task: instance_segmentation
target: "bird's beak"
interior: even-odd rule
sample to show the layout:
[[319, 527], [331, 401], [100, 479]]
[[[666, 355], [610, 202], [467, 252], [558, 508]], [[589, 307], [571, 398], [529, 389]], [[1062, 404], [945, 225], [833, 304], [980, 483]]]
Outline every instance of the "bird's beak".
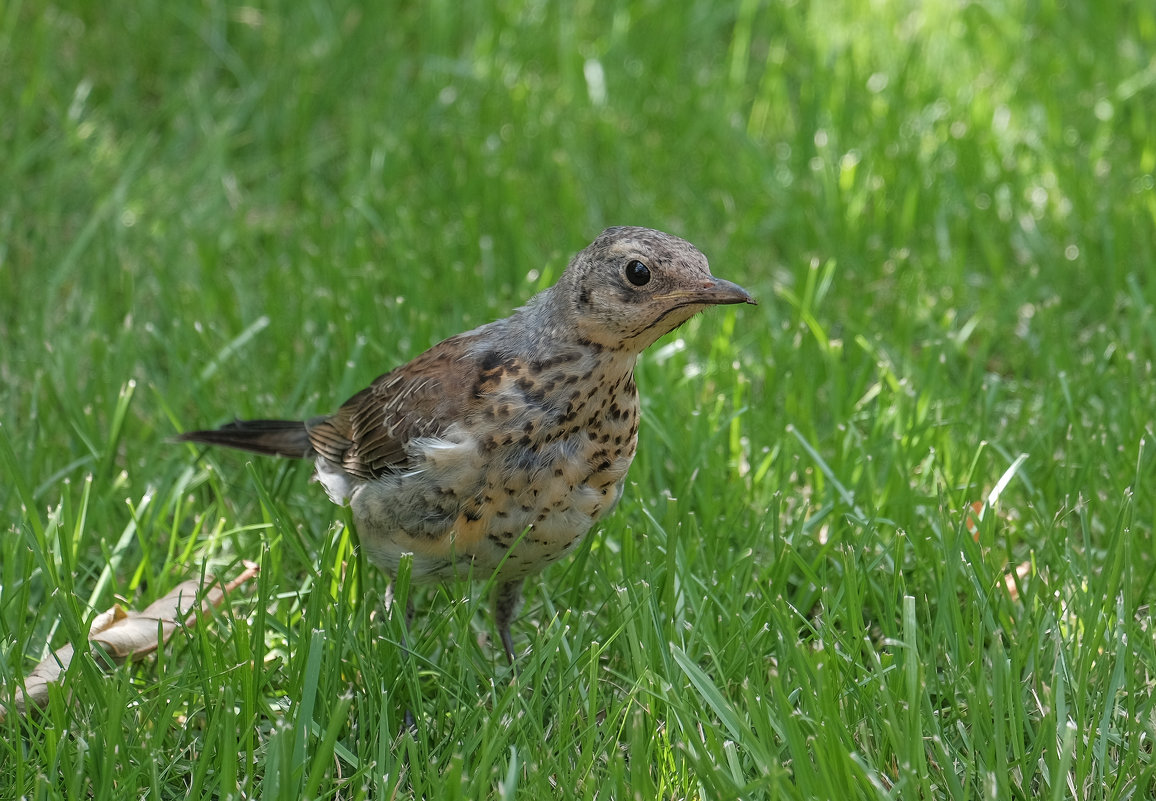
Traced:
[[745, 303], [757, 306], [757, 301], [742, 287], [734, 283], [711, 276], [703, 280], [699, 285], [692, 288], [680, 289], [670, 293], [670, 297], [679, 299], [686, 303], [713, 305], [720, 305]]

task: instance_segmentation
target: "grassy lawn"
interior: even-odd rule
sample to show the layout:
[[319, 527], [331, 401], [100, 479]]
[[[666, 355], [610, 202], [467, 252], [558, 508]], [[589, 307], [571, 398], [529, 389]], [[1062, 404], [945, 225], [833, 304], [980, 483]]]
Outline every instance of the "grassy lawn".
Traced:
[[[1142, 799], [1156, 797], [1156, 553], [1156, 287], [1156, 7], [1147, 2], [811, 2], [563, 3], [134, 2], [16, 2], [0, 7], [0, 664], [0, 704], [53, 648], [85, 642], [93, 616], [117, 603], [140, 610], [185, 579], [237, 575], [246, 559], [262, 570], [219, 609], [145, 660], [104, 672], [90, 655], [74, 659], [41, 711], [0, 722], [0, 798]], [[327, 413], [372, 379], [445, 337], [503, 315], [555, 280], [571, 255], [610, 224], [650, 225], [694, 241], [719, 275], [749, 287], [761, 305], [708, 311], [646, 353], [636, 373], [645, 408], [639, 449], [621, 505], [577, 554], [532, 580], [514, 638], [526, 656], [507, 669], [477, 586], [420, 589], [409, 661], [400, 650], [401, 622], [382, 603], [386, 580], [359, 555], [347, 515], [309, 481], [309, 467], [171, 443], [174, 433], [238, 418]], [[406, 708], [420, 721], [417, 733], [400, 733]]]

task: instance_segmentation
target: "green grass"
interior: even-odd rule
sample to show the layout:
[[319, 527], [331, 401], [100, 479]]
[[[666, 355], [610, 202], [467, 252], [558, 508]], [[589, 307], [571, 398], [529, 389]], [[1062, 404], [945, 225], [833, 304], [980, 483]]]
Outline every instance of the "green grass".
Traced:
[[[261, 562], [262, 574], [208, 623], [178, 633], [156, 657], [103, 676], [91, 659], [76, 659], [43, 713], [0, 723], [0, 798], [955, 798], [1136, 799], [1156, 797], [1154, 481], [1156, 190], [1156, 12], [1145, 2], [626, 3], [614, 10], [590, 3], [166, 3], [144, 0], [113, 11], [91, 3], [8, 3], [0, 11], [0, 563], [0, 701], [53, 646], [84, 640], [93, 615], [120, 599], [140, 609], [188, 576], [236, 574], [243, 558]], [[410, 661], [402, 658], [399, 622], [383, 610], [384, 579], [353, 551], [345, 517], [308, 479], [308, 468], [173, 445], [171, 434], [237, 417], [328, 412], [371, 379], [444, 337], [505, 313], [556, 278], [570, 256], [608, 224], [649, 224], [695, 241], [720, 275], [750, 287], [761, 305], [706, 313], [647, 354], [637, 370], [646, 415], [624, 502], [581, 552], [532, 582], [514, 637], [527, 652], [516, 675], [504, 666], [478, 587], [422, 590]], [[421, 721], [417, 735], [398, 736], [406, 707]], [[970, 526], [969, 508], [999, 493]]]

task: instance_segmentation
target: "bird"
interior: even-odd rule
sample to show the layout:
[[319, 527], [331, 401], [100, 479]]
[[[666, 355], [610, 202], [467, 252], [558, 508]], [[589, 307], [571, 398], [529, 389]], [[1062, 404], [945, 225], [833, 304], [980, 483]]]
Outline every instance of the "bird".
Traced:
[[691, 242], [647, 227], [609, 227], [573, 257], [557, 281], [506, 317], [449, 338], [375, 380], [330, 414], [303, 420], [236, 420], [216, 429], [188, 431], [177, 440], [313, 461], [314, 477], [334, 503], [349, 506], [361, 546], [369, 561], [395, 579], [403, 555], [412, 555], [411, 580], [419, 582], [493, 578], [492, 615], [508, 664], [517, 658], [510, 627], [521, 606], [523, 580], [574, 551], [595, 524], [615, 509], [636, 451], [641, 407], [633, 372], [641, 352], [709, 306], [757, 302], [745, 288], [712, 275], [706, 257]]

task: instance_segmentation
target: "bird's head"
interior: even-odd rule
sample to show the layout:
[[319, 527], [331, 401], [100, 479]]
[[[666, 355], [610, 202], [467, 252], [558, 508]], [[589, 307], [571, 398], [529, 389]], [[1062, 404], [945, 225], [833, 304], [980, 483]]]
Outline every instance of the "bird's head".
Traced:
[[712, 276], [705, 256], [689, 242], [658, 231], [637, 227], [613, 227], [605, 230], [587, 247], [575, 256], [556, 285], [549, 290], [551, 305], [561, 309], [577, 335], [612, 349], [639, 353], [708, 306], [756, 302], [748, 292], [736, 284]]

